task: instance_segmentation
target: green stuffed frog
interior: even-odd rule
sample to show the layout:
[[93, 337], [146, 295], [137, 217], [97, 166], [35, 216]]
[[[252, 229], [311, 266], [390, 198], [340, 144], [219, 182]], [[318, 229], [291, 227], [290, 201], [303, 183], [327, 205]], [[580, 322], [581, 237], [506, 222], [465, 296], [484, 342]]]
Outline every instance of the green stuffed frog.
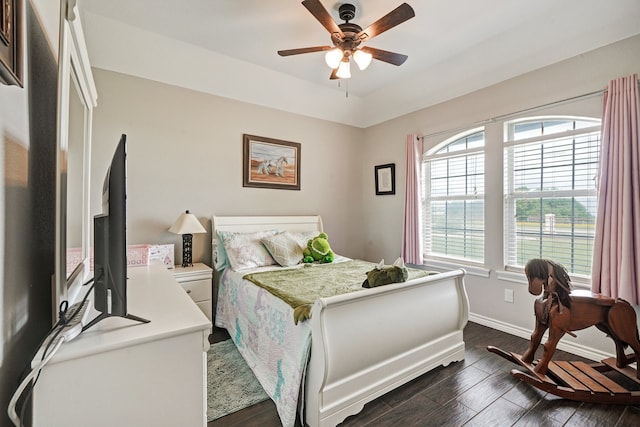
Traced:
[[321, 233], [312, 239], [309, 239], [307, 245], [303, 252], [303, 263], [310, 263], [317, 262], [324, 263], [331, 263], [334, 259], [334, 254], [332, 251], [328, 241], [328, 237], [326, 233]]

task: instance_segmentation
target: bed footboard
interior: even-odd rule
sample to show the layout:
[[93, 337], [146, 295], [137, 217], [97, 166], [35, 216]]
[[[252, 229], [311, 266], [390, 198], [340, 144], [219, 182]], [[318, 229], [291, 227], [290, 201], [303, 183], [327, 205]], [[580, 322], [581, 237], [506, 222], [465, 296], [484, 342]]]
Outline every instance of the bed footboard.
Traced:
[[314, 305], [311, 319], [312, 337], [312, 348], [306, 382], [305, 419], [309, 426], [335, 426], [348, 416], [360, 412], [366, 403], [438, 366], [464, 359], [465, 348], [462, 331], [468, 320], [468, 300], [463, 279], [465, 270], [456, 270], [406, 282], [318, 300]]

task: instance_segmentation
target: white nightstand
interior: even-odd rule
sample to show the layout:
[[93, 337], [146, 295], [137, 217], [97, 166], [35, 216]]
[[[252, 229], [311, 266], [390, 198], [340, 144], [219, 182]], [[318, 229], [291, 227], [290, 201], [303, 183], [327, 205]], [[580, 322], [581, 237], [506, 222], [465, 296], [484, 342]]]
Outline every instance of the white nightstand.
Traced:
[[203, 263], [194, 263], [192, 267], [184, 267], [176, 265], [172, 272], [175, 279], [185, 290], [207, 317], [212, 322], [212, 269]]

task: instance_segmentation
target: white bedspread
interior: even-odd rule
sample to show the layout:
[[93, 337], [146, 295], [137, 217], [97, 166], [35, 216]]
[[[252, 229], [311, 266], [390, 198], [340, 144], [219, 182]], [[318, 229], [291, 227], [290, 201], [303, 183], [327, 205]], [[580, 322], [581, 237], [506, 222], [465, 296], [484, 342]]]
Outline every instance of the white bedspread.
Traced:
[[238, 349], [267, 393], [275, 403], [283, 426], [290, 427], [294, 426], [301, 385], [311, 345], [311, 332], [309, 322], [301, 322], [296, 325], [292, 320], [294, 311], [288, 304], [259, 287], [241, 278], [250, 271], [239, 273], [227, 268], [222, 274], [219, 285], [218, 300], [215, 320], [216, 326], [227, 329]]

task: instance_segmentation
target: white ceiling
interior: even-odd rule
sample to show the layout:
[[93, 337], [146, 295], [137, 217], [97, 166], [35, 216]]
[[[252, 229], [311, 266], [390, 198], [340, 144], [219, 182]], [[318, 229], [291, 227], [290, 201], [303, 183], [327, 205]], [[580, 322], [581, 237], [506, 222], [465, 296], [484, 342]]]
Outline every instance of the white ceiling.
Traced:
[[[399, 67], [375, 60], [364, 72], [352, 66], [352, 78], [341, 83], [329, 80], [330, 69], [325, 65], [323, 52], [284, 57], [277, 55], [276, 50], [332, 44], [328, 32], [298, 0], [79, 0], [90, 58], [94, 66], [162, 80], [172, 80], [149, 72], [145, 75], [143, 64], [136, 63], [123, 53], [134, 38], [162, 36], [162, 41], [146, 47], [151, 53], [156, 49], [166, 57], [167, 39], [184, 43], [175, 46], [190, 46], [202, 56], [211, 55], [211, 61], [198, 61], [212, 68], [206, 81], [199, 87], [198, 76], [192, 76], [188, 82], [168, 81], [191, 88], [276, 108], [364, 127], [453, 98], [640, 33], [640, 0], [406, 0], [415, 10], [415, 17], [367, 42], [365, 45], [408, 55], [408, 60]], [[364, 28], [399, 5], [402, 1], [376, 0], [321, 1], [337, 22], [342, 23], [337, 14], [338, 5], [347, 1], [357, 6], [355, 22]], [[123, 40], [127, 41], [110, 54], [105, 40], [116, 40], [119, 34], [131, 31]], [[260, 76], [258, 91], [254, 81], [233, 82], [247, 75]], [[217, 77], [220, 69], [226, 67], [224, 78]], [[288, 88], [295, 92], [282, 97]], [[241, 83], [253, 89], [243, 91]]]

